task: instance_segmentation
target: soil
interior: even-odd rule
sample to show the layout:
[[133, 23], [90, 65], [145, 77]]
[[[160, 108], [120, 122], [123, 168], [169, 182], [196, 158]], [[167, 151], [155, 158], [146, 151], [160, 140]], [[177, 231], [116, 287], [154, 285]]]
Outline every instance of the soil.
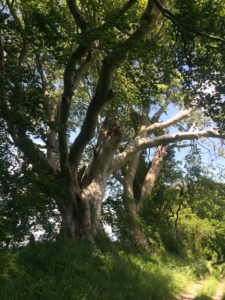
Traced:
[[[200, 281], [198, 281], [193, 284], [192, 284], [188, 290], [180, 295], [181, 296], [175, 299], [177, 300], [194, 300], [197, 295], [198, 290], [201, 288], [202, 284], [202, 282]], [[224, 291], [224, 282], [220, 282], [216, 292], [215, 294], [212, 298], [212, 300], [221, 300], [223, 299]]]

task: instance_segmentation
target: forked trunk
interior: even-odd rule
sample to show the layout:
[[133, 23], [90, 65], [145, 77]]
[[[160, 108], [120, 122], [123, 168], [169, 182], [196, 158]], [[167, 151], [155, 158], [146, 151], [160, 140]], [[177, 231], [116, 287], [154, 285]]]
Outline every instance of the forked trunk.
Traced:
[[127, 173], [125, 177], [122, 182], [123, 183], [124, 193], [125, 196], [130, 199], [127, 210], [129, 217], [129, 231], [132, 243], [146, 249], [150, 249], [150, 245], [142, 227], [140, 223], [140, 214], [144, 206], [146, 200], [151, 194], [153, 188], [161, 170], [163, 165], [163, 161], [167, 154], [167, 146], [159, 146], [157, 149], [150, 167], [145, 176], [142, 186], [140, 186], [141, 193], [140, 194], [140, 198], [135, 200], [133, 189], [135, 179], [135, 175], [138, 167], [138, 161], [140, 158], [140, 152], [136, 153], [132, 158], [128, 165]]
[[77, 184], [73, 183], [72, 179], [70, 179], [70, 187], [66, 186], [66, 197], [62, 202], [58, 201], [59, 205], [58, 206], [62, 216], [62, 232], [73, 239], [87, 239], [94, 242], [98, 237], [100, 235], [104, 234], [104, 231], [102, 219], [102, 204], [108, 179], [110, 175], [110, 164], [118, 145], [122, 137], [122, 130], [115, 121], [113, 118], [107, 118], [104, 123], [99, 133], [98, 141], [94, 150], [94, 156], [88, 168], [81, 169], [77, 177]]

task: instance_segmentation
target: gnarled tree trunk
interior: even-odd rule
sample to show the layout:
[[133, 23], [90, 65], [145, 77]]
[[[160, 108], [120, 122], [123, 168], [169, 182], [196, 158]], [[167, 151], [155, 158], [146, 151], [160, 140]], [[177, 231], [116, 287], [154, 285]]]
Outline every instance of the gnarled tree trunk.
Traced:
[[69, 181], [64, 181], [64, 194], [63, 198], [59, 198], [57, 202], [59, 210], [62, 216], [62, 228], [61, 233], [73, 239], [80, 238], [86, 239], [93, 242], [98, 236], [104, 233], [102, 218], [102, 204], [108, 179], [111, 174], [110, 171], [110, 166], [113, 156], [122, 137], [122, 130], [112, 118], [107, 118], [104, 123], [100, 131], [97, 143], [94, 150], [93, 160], [88, 168], [81, 170], [77, 176], [78, 180], [73, 180], [69, 177]]

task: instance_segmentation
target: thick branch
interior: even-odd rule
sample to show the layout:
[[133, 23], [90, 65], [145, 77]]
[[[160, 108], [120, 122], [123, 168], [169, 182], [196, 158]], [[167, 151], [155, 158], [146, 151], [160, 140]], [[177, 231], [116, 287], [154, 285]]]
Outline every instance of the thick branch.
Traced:
[[14, 141], [16, 146], [21, 150], [32, 165], [38, 170], [45, 170], [50, 173], [55, 174], [55, 171], [49, 163], [46, 157], [43, 152], [38, 149], [38, 148], [27, 135], [16, 127], [16, 125], [12, 125], [14, 126], [9, 126], [9, 131]]
[[36, 59], [37, 69], [40, 75], [43, 90], [44, 98], [44, 112], [48, 122], [51, 122], [52, 120], [52, 118], [53, 112], [51, 108], [50, 99], [48, 91], [48, 86], [47, 77], [44, 72], [43, 69], [42, 62], [38, 53], [36, 55]]
[[[18, 125], [16, 125], [14, 120], [15, 116], [11, 114], [3, 100], [1, 104], [1, 117], [3, 117], [6, 121], [8, 126], [9, 132], [11, 135], [14, 141], [16, 146], [23, 152], [25, 156], [34, 167], [38, 170], [44, 170], [49, 173], [53, 174], [57, 174], [56, 173], [54, 169], [49, 163], [45, 155], [33, 142], [26, 134], [24, 129]], [[18, 118], [15, 119], [18, 120]]]
[[105, 103], [109, 100], [114, 96], [111, 88], [112, 86], [112, 77], [114, 69], [113, 65], [109, 64], [104, 60], [101, 70], [96, 90], [91, 102], [87, 110], [85, 118], [80, 132], [76, 138], [73, 144], [72, 144], [69, 156], [70, 162], [76, 170], [80, 160], [84, 149], [87, 144], [92, 138], [94, 135], [95, 129], [97, 125], [98, 120], [98, 116]]
[[173, 134], [167, 134], [153, 138], [137, 138], [121, 153], [114, 159], [111, 170], [112, 169], [114, 171], [120, 168], [129, 158], [133, 153], [135, 153], [141, 149], [155, 147], [161, 145], [168, 145], [172, 143], [175, 143], [179, 141], [188, 140], [193, 140], [198, 139], [204, 137], [218, 138], [225, 139], [225, 133], [221, 134], [216, 131], [212, 129], [211, 130], [207, 130], [190, 132], [184, 132]]
[[191, 115], [191, 113], [196, 109], [192, 108], [187, 110], [182, 111], [174, 117], [173, 117], [170, 119], [160, 123], [155, 123], [151, 125], [146, 129], [148, 133], [152, 132], [158, 129], [164, 129], [169, 127], [173, 125], [178, 123], [178, 122], [183, 120], [189, 116]]
[[107, 179], [109, 174], [108, 173], [109, 167], [118, 145], [122, 138], [123, 130], [113, 118], [106, 118], [99, 133], [98, 140], [96, 145], [94, 149], [94, 153], [93, 158], [87, 173], [87, 182], [91, 183], [92, 179], [101, 178]]
[[10, 12], [14, 19], [17, 24], [18, 28], [23, 35], [24, 30], [23, 26], [13, 6], [13, 1], [11, 2], [8, 0], [6, 0], [6, 2]]
[[72, 145], [69, 157], [70, 161], [76, 171], [83, 152], [83, 151], [87, 144], [92, 138], [94, 134], [95, 130], [97, 124], [98, 116], [103, 107], [108, 100], [112, 99], [114, 95], [112, 91], [112, 79], [113, 73], [116, 67], [125, 59], [128, 52], [132, 49], [151, 32], [155, 26], [157, 20], [159, 15], [159, 11], [156, 7], [153, 2], [149, 0], [146, 9], [141, 18], [139, 28], [135, 31], [133, 35], [124, 42], [119, 42], [114, 48], [109, 56], [104, 59], [98, 82], [96, 90], [92, 100], [87, 111], [85, 119], [83, 125], [79, 134]]
[[67, 128], [70, 109], [74, 90], [77, 86], [79, 84], [80, 80], [85, 72], [89, 69], [93, 62], [93, 56], [91, 52], [89, 52], [88, 56], [80, 66], [80, 67], [75, 73], [74, 69], [76, 64], [79, 63], [85, 54], [86, 50], [83, 46], [79, 46], [77, 50], [72, 54], [69, 60], [65, 69], [64, 76], [64, 89], [60, 106], [58, 130], [59, 138], [60, 163], [62, 172], [67, 172], [69, 167], [68, 154]]
[[124, 189], [123, 194], [127, 197], [131, 199], [134, 199], [133, 188], [134, 179], [137, 171], [138, 163], [141, 153], [141, 151], [138, 151], [138, 152], [131, 155], [128, 165], [128, 168], [125, 176], [124, 177], [124, 183], [123, 187]]
[[144, 205], [144, 201], [146, 198], [146, 197], [150, 195], [153, 188], [160, 172], [163, 166], [163, 162], [168, 153], [168, 146], [159, 146], [156, 151], [150, 167], [145, 177], [143, 184], [142, 184], [140, 201], [139, 201], [138, 205], [138, 209], [140, 210], [142, 209]]
[[166, 105], [164, 105], [160, 107], [158, 111], [156, 111], [154, 115], [151, 117], [150, 122], [151, 124], [155, 124], [157, 121], [158, 123], [158, 121], [161, 116], [165, 111]]
[[81, 12], [77, 5], [77, 1], [75, 0], [68, 0], [66, 1], [69, 9], [78, 27], [82, 30], [83, 30], [87, 29], [88, 25], [88, 24]]

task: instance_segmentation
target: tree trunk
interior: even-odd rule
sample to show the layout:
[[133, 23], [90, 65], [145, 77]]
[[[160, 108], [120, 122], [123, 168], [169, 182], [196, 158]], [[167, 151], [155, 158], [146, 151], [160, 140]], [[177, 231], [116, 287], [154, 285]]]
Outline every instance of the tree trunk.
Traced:
[[84, 239], [89, 241], [94, 242], [100, 232], [102, 233], [104, 232], [101, 218], [101, 213], [99, 213], [99, 207], [98, 207], [100, 200], [97, 195], [94, 197], [90, 197], [90, 193], [89, 195], [82, 193], [82, 197], [75, 193], [72, 198], [71, 196], [63, 201], [63, 205], [61, 205], [60, 210], [62, 220], [61, 221], [61, 228], [60, 233], [61, 235], [73, 240], [78, 239]]
[[65, 190], [68, 191], [64, 194], [67, 195], [63, 201], [58, 201], [58, 206], [62, 216], [62, 233], [73, 239], [87, 239], [93, 242], [101, 235], [105, 233], [104, 232], [102, 217], [102, 204], [108, 179], [110, 175], [110, 166], [113, 156], [122, 137], [122, 129], [118, 125], [113, 118], [106, 118], [100, 131], [97, 143], [94, 149], [94, 155], [92, 161], [87, 169], [83, 168], [78, 173], [77, 180], [77, 184], [69, 178], [70, 184], [66, 183]]
[[137, 204], [134, 198], [133, 185], [134, 180], [136, 173], [141, 152], [139, 151], [134, 155], [132, 156], [130, 161], [129, 162], [127, 172], [123, 180], [123, 195], [128, 199], [129, 199], [127, 207], [128, 220], [129, 220], [128, 224], [129, 238], [129, 243], [133, 248], [133, 246], [137, 247], [137, 246], [141, 247], [145, 249], [149, 249], [149, 245], [148, 244], [147, 239], [141, 227], [138, 218], [139, 220], [139, 216], [137, 213]]
[[59, 209], [61, 214], [61, 226], [60, 233], [61, 235], [71, 239], [86, 239], [91, 241], [95, 240], [92, 233], [92, 229], [91, 214], [90, 205], [87, 199], [81, 199], [77, 193], [72, 192], [66, 193], [67, 197], [60, 201]]
[[145, 249], [148, 250], [150, 245], [149, 244], [147, 240], [147, 238], [141, 227], [139, 219], [139, 215], [137, 213], [137, 206], [133, 199], [129, 204], [127, 209], [129, 217], [129, 222], [128, 227], [129, 225], [129, 231], [131, 246], [140, 247]]
[[150, 167], [145, 177], [141, 187], [140, 199], [134, 199], [133, 184], [134, 184], [135, 176], [138, 166], [138, 162], [140, 159], [141, 152], [137, 152], [136, 154], [131, 157], [126, 175], [123, 180], [123, 186], [124, 190], [123, 192], [126, 197], [130, 199], [127, 210], [129, 217], [129, 231], [132, 243], [135, 245], [138, 245], [146, 249], [149, 249], [150, 245], [144, 232], [140, 224], [140, 214], [144, 206], [146, 198], [150, 196], [152, 190], [158, 177], [163, 165], [163, 161], [167, 154], [167, 146], [159, 146], [157, 149]]

